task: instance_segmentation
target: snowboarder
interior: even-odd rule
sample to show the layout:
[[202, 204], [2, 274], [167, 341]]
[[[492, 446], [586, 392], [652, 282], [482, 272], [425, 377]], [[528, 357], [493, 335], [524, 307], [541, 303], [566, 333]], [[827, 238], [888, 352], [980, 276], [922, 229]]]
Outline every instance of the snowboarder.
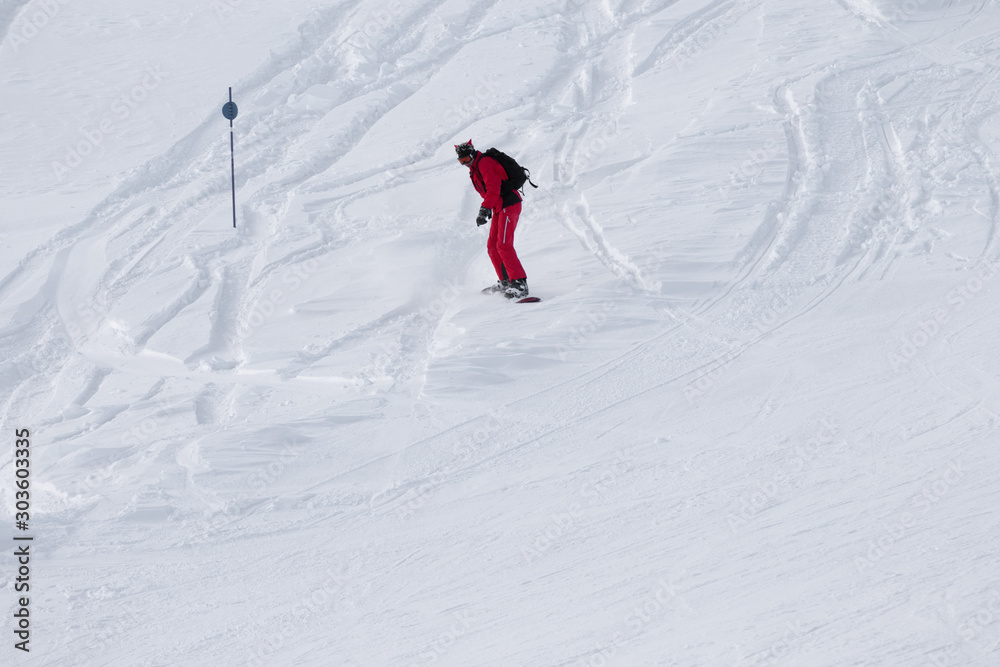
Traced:
[[475, 149], [471, 141], [455, 146], [459, 161], [469, 168], [471, 180], [477, 192], [483, 199], [476, 221], [480, 227], [492, 219], [487, 245], [487, 251], [498, 277], [498, 283], [483, 290], [484, 293], [503, 292], [504, 296], [511, 299], [520, 299], [527, 296], [529, 292], [526, 280], [526, 274], [513, 247], [514, 235], [522, 206], [519, 192], [507, 182], [508, 175], [498, 160]]

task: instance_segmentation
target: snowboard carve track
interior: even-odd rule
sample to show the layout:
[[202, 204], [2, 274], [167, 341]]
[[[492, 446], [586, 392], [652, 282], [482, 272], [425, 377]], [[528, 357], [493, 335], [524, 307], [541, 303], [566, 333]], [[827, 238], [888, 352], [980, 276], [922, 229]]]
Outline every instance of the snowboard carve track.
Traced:
[[[577, 236], [581, 244], [627, 286], [652, 294], [658, 294], [660, 286], [647, 284], [640, 269], [609, 243], [600, 225], [591, 214], [585, 197], [581, 195], [579, 202], [573, 208], [572, 213], [567, 210], [569, 206], [564, 207], [562, 218], [566, 227]], [[583, 230], [570, 221], [575, 219], [582, 223]]]
[[716, 0], [704, 8], [682, 19], [674, 29], [656, 45], [651, 53], [634, 68], [633, 77], [639, 77], [655, 70], [668, 61], [681, 55], [699, 51], [703, 48], [702, 44], [692, 44], [700, 34], [708, 33], [713, 36], [725, 31], [741, 18], [758, 7], [762, 3], [743, 0]]
[[[718, 0], [565, 4], [512, 10], [497, 2], [403, 4], [384, 30], [363, 31], [383, 7], [360, 0], [318, 9], [243, 82], [246, 161], [239, 182], [240, 230], [204, 229], [228, 202], [228, 179], [218, 177], [217, 109], [184, 138], [132, 174], [86, 215], [27, 252], [0, 282], [0, 299], [15, 299], [16, 321], [6, 327], [2, 419], [44, 427], [51, 584], [69, 605], [46, 610], [65, 631], [55, 662], [259, 661], [292, 664], [324, 656], [347, 665], [423, 663], [456, 611], [476, 620], [434, 660], [472, 665], [485, 645], [508, 664], [568, 664], [600, 656], [623, 636], [635, 662], [667, 655], [686, 665], [770, 660], [787, 618], [802, 620], [795, 650], [819, 662], [886, 660], [916, 664], [954, 633], [954, 622], [920, 633], [889, 621], [914, 593], [909, 570], [919, 570], [920, 618], [967, 618], [990, 597], [973, 587], [995, 546], [975, 504], [994, 490], [986, 478], [968, 474], [923, 518], [944, 528], [907, 532], [906, 544], [860, 575], [852, 560], [885, 533], [877, 517], [895, 517], [956, 455], [983, 471], [975, 452], [996, 430], [989, 307], [967, 309], [905, 369], [881, 384], [880, 353], [906, 330], [831, 331], [853, 296], [875, 294], [894, 272], [946, 260], [928, 248], [953, 228], [929, 212], [938, 198], [969, 205], [967, 264], [995, 260], [998, 201], [995, 38], [964, 36], [989, 5], [944, 5], [903, 38], [881, 21], [867, 18], [865, 35], [840, 31], [829, 45], [814, 46], [835, 28], [856, 27], [861, 0], [817, 7], [811, 21], [796, 4]], [[633, 107], [655, 79], [729, 33], [758, 45], [752, 81], [740, 70], [694, 104], [685, 158], [725, 174], [724, 148], [777, 138], [757, 200], [725, 220], [729, 245], [676, 240], [676, 252], [714, 268], [712, 292], [674, 293], [642, 247], [656, 236], [616, 224], [615, 209], [685, 173], [661, 159], [674, 133], [628, 134], [645, 119]], [[524, 311], [472, 294], [487, 265], [481, 231], [455, 216], [403, 214], [422, 189], [472, 199], [443, 135], [468, 131], [537, 156], [548, 182], [530, 201], [530, 215], [563, 223], [530, 231], [551, 245], [534, 256], [572, 267], [559, 280], [629, 284], [634, 289], [571, 293]], [[520, 93], [443, 123], [441, 133], [398, 154], [376, 144], [459, 52], [495, 36], [532, 48], [529, 37], [554, 35], [559, 55]], [[281, 303], [299, 309], [278, 336], [248, 336], [255, 312], [287, 272], [310, 263], [326, 284]], [[815, 436], [815, 418], [846, 416], [843, 434], [786, 480], [795, 447]], [[74, 265], [95, 243], [111, 259], [73, 292]], [[405, 270], [359, 296], [351, 272], [398, 268]], [[197, 331], [175, 356], [162, 352], [163, 341], [197, 315]], [[698, 173], [691, 180], [706, 192], [693, 224], [712, 225], [712, 178]], [[739, 528], [726, 523], [762, 487], [776, 490]], [[654, 599], [663, 614], [632, 635], [631, 611]], [[610, 130], [628, 149], [612, 158], [590, 147]], [[841, 373], [844, 345], [872, 366]], [[977, 336], [986, 342], [979, 358], [950, 362], [977, 347], [956, 342]], [[349, 123], [321, 124], [359, 99]], [[359, 148], [374, 145], [387, 156], [355, 163]], [[227, 613], [191, 616], [203, 597]], [[726, 641], [700, 641], [708, 617]], [[94, 317], [65, 307], [78, 292]], [[926, 597], [964, 587], [942, 606]], [[395, 642], [378, 642], [385, 627], [402, 628]], [[307, 109], [313, 86], [332, 96]], [[930, 57], [975, 58], [976, 68]], [[366, 262], [389, 241], [388, 260]], [[288, 600], [311, 600], [304, 618]], [[650, 565], [681, 551], [666, 571]], [[542, 634], [530, 624], [562, 617]], [[736, 107], [713, 117], [696, 107]], [[915, 563], [903, 551], [935, 555]], [[891, 204], [866, 212], [883, 194]], [[879, 30], [896, 36], [882, 49]], [[832, 616], [828, 590], [839, 591]]]
[[[215, 176], [207, 178], [222, 154], [222, 147], [208, 143], [209, 128], [218, 123], [214, 112], [201, 126], [157, 158], [137, 170], [83, 220], [58, 232], [54, 237], [25, 256], [16, 268], [0, 280], [0, 299], [31, 278], [56, 253], [75, 246], [83, 238], [102, 235], [130, 245], [128, 251], [119, 255], [101, 280], [95, 296], [109, 311], [143, 276], [174, 254], [179, 243], [218, 203], [228, 187], [228, 179]], [[246, 99], [259, 99], [276, 79], [293, 70], [296, 76], [293, 91], [303, 92], [315, 84], [327, 81], [334, 63], [352, 44], [344, 44], [344, 35], [338, 31], [345, 13], [357, 15], [364, 3], [359, 1], [317, 12], [299, 28], [299, 39], [273, 54], [272, 58], [238, 86]], [[302, 260], [322, 255], [325, 248], [321, 246], [291, 253], [286, 262], [267, 267], [260, 273], [244, 270], [244, 284], [234, 283], [230, 274], [222, 286], [220, 312], [225, 316], [214, 323], [211, 343], [191, 358], [213, 353], [232, 359], [242, 359], [241, 349], [229, 346], [252, 313], [268, 276]], [[315, 116], [292, 116], [279, 104], [261, 105], [241, 118], [243, 139], [253, 147], [258, 126], [267, 128], [270, 144], [260, 145], [240, 165], [240, 189], [263, 176], [273, 163], [283, 161], [289, 144], [281, 139], [284, 133], [296, 134], [316, 121]], [[238, 236], [189, 257], [202, 274], [188, 291], [177, 298], [172, 306], [152, 315], [135, 342], [140, 350], [158, 331], [210, 288], [204, 284], [210, 256], [242, 248], [244, 257], [235, 261], [251, 266], [264, 247], [245, 238]], [[288, 188], [300, 185], [339, 160], [383, 116], [407, 98], [403, 97], [355, 130], [353, 141], [326, 155], [294, 182], [253, 192], [242, 208], [281, 216], [288, 203]], [[395, 54], [402, 57], [426, 28], [426, 20], [405, 21], [406, 28], [398, 32], [381, 31], [369, 45], [394, 44]], [[146, 206], [149, 200], [169, 200], [180, 188], [185, 194], [166, 207], [148, 209], [139, 225], [127, 220], [135, 209]], [[472, 14], [466, 30], [478, 31], [478, 22], [496, 3], [483, 4]], [[361, 79], [345, 92], [347, 97], [361, 93], [372, 81]], [[419, 18], [436, 6], [431, 2], [415, 9], [413, 16]], [[51, 319], [39, 324], [43, 330], [62, 325]], [[381, 84], [386, 89], [397, 82], [390, 80]], [[405, 69], [396, 76], [397, 80], [409, 75]]]
[[[25, 6], [30, 5], [30, 0], [11, 0], [0, 7], [0, 47], [6, 41], [15, 19]], [[22, 34], [20, 39], [24, 39]]]

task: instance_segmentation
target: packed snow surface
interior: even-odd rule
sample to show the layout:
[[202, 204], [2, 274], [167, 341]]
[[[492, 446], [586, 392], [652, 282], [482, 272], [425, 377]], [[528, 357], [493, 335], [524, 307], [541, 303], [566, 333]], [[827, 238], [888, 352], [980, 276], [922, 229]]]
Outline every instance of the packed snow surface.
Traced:
[[[2, 664], [9, 665], [693, 666], [1000, 665], [1000, 356], [996, 351], [1000, 317], [1000, 8], [994, 0], [579, 0], [480, 2], [403, 0], [148, 2], [13, 0], [0, 4], [0, 248], [0, 430]], [[538, 304], [518, 305], [479, 292], [495, 280], [475, 218], [479, 203], [452, 146], [466, 140], [507, 151], [533, 172], [515, 242]], [[15, 648], [19, 597], [14, 537], [30, 535], [30, 654]], [[30, 431], [30, 529], [17, 530], [15, 431]], [[220, 114], [231, 87], [240, 112], [234, 123], [237, 228], [232, 227], [229, 123]]]

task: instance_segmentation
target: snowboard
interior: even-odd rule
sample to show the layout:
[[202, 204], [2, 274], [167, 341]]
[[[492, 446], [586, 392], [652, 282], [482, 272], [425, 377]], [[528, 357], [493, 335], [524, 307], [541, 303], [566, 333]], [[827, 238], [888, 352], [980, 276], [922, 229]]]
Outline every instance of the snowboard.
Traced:
[[[486, 295], [491, 294], [498, 294], [503, 293], [494, 286], [490, 286], [481, 290], [481, 293]], [[537, 297], [530, 296], [522, 298], [516, 301], [518, 303], [533, 303], [542, 301]]]

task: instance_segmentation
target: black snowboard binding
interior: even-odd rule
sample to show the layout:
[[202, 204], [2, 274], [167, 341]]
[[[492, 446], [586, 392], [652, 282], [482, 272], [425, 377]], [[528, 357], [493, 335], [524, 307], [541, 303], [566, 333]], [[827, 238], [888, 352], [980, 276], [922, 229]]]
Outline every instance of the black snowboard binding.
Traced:
[[501, 280], [494, 284], [481, 290], [483, 294], [492, 294], [504, 292], [505, 293], [509, 286], [509, 281], [505, 280]]
[[510, 281], [504, 292], [504, 296], [509, 299], [520, 299], [528, 296], [529, 292], [526, 279], [516, 279]]

